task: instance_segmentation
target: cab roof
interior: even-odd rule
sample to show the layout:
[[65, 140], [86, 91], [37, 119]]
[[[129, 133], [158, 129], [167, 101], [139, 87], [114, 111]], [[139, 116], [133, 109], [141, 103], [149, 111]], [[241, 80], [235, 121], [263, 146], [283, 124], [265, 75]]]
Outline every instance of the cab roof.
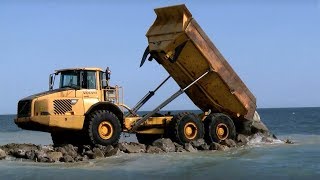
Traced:
[[76, 70], [77, 71], [81, 70], [94, 71], [104, 71], [100, 68], [90, 67], [85, 67], [81, 68], [69, 68], [63, 69], [55, 70], [56, 73], [66, 71], [71, 71]]

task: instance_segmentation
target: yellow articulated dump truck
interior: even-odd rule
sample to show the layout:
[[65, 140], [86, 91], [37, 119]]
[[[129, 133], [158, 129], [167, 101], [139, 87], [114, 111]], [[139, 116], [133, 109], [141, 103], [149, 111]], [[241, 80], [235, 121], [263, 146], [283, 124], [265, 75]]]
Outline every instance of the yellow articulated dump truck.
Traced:
[[[185, 5], [174, 6], [155, 9], [157, 17], [147, 33], [148, 45], [141, 61], [141, 67], [146, 60], [156, 60], [170, 75], [154, 90], [148, 92], [132, 109], [123, 104], [123, 95], [121, 86], [113, 86], [109, 85], [110, 75], [109, 67], [106, 71], [98, 68], [74, 68], [58, 70], [49, 77], [49, 91], [33, 95], [18, 101], [18, 110], [15, 122], [18, 126], [24, 129], [42, 131], [51, 133], [54, 144], [70, 143], [75, 144], [96, 144], [107, 145], [117, 143], [122, 132], [135, 133], [140, 143], [149, 144], [161, 137], [169, 138], [178, 143], [183, 144], [203, 137], [208, 143], [215, 142], [220, 142], [226, 139], [234, 139], [242, 123], [253, 120], [256, 109], [256, 99], [192, 17]], [[136, 113], [156, 92], [169, 78], [173, 78], [181, 88], [149, 113], [141, 117]], [[184, 93], [204, 112], [200, 114], [185, 112], [174, 115], [163, 115], [158, 112], [169, 103]], [[57, 80], [59, 84], [54, 86]]]

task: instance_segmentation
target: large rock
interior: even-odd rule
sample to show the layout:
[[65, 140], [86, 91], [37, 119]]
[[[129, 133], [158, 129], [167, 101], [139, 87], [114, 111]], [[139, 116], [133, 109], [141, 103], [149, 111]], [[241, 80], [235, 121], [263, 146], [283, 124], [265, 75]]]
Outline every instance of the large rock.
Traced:
[[175, 152], [186, 152], [186, 151], [183, 146], [175, 142], [174, 141], [175, 148]]
[[227, 140], [222, 141], [222, 145], [225, 145], [229, 147], [236, 147], [237, 145], [234, 140], [230, 139], [225, 139]]
[[164, 151], [160, 148], [156, 146], [149, 145], [146, 150], [147, 153], [156, 154], [160, 153], [164, 153]]
[[32, 151], [27, 151], [26, 154], [26, 159], [35, 160], [36, 154], [35, 155], [35, 150], [30, 150]]
[[28, 152], [24, 149], [15, 149], [11, 150], [11, 155], [17, 158], [26, 158], [26, 152]]
[[30, 150], [37, 150], [41, 149], [41, 147], [37, 145], [33, 144], [21, 144], [12, 143], [8, 144], [5, 145], [1, 146], [0, 145], [1, 149], [2, 149], [7, 152], [10, 150], [17, 149], [23, 149], [27, 151]]
[[61, 158], [61, 162], [70, 162], [68, 163], [74, 162], [74, 159], [69, 155], [65, 155]]
[[48, 159], [49, 159], [46, 152], [42, 150], [37, 150], [39, 151], [35, 151], [35, 160], [38, 162], [46, 162], [47, 160]]
[[194, 147], [198, 149], [199, 150], [209, 150], [209, 146], [207, 144], [204, 139], [199, 139], [195, 141], [192, 141], [191, 143], [193, 146]]
[[5, 151], [1, 149], [0, 150], [0, 160], [7, 158], [5, 157], [7, 156]]
[[197, 149], [194, 148], [191, 143], [185, 143], [184, 148], [186, 151], [191, 152], [197, 152]]
[[214, 142], [210, 144], [210, 146], [209, 150], [214, 150], [223, 151], [227, 148], [224, 147], [228, 147], [215, 142]]
[[55, 148], [55, 151], [61, 152], [65, 157], [65, 155], [69, 155], [73, 158], [77, 157], [78, 153], [77, 154], [78, 148], [79, 147], [76, 147], [70, 144], [66, 144], [66, 145], [59, 147]]
[[103, 154], [105, 154], [112, 150], [113, 149], [115, 148], [111, 145], [104, 146], [100, 145], [97, 145], [96, 148], [100, 149]]
[[128, 142], [123, 142], [118, 144], [120, 150], [127, 153], [142, 153], [146, 151], [146, 146], [143, 144], [138, 143], [134, 142], [126, 143]]
[[175, 146], [173, 142], [172, 143], [171, 139], [166, 138], [163, 138], [159, 139], [153, 142], [152, 145], [158, 147], [164, 151], [165, 152], [175, 152], [176, 147]]
[[292, 140], [288, 139], [287, 139], [283, 141], [287, 144], [294, 144], [294, 142]]
[[238, 134], [237, 138], [237, 142], [238, 142], [242, 145], [244, 145], [248, 143], [248, 137], [242, 134]]
[[91, 150], [87, 150], [89, 151], [85, 151], [83, 154], [83, 155], [88, 157], [90, 159], [94, 159], [93, 155], [93, 151]]
[[56, 162], [58, 162], [63, 156], [64, 155], [60, 152], [52, 151], [54, 152], [47, 152], [47, 157], [52, 160]]
[[7, 144], [3, 146], [0, 146], [0, 148], [6, 152], [9, 155], [20, 158], [24, 158], [26, 152], [33, 150], [40, 150], [41, 148], [42, 147], [32, 144], [22, 144], [10, 143], [12, 144]]
[[93, 148], [93, 159], [99, 158], [103, 158], [104, 157], [104, 153], [98, 148]]
[[121, 154], [121, 149], [120, 151], [119, 147], [116, 147], [112, 149], [106, 153], [105, 152], [105, 157], [116, 156], [120, 154]]

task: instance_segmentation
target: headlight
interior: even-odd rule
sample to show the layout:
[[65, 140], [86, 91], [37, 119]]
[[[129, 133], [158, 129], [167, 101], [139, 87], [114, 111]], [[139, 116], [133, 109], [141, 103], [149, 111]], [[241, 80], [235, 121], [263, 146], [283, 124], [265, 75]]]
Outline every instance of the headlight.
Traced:
[[71, 104], [74, 105], [78, 102], [78, 99], [71, 99]]

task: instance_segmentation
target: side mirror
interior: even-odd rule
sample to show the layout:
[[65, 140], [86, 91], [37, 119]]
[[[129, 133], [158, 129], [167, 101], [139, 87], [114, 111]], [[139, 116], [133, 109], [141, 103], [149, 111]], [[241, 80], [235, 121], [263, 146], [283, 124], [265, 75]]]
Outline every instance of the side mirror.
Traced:
[[107, 67], [106, 72], [106, 80], [109, 81], [111, 76], [111, 69], [110, 71], [109, 67]]
[[53, 90], [54, 74], [50, 74], [49, 77], [49, 90]]

